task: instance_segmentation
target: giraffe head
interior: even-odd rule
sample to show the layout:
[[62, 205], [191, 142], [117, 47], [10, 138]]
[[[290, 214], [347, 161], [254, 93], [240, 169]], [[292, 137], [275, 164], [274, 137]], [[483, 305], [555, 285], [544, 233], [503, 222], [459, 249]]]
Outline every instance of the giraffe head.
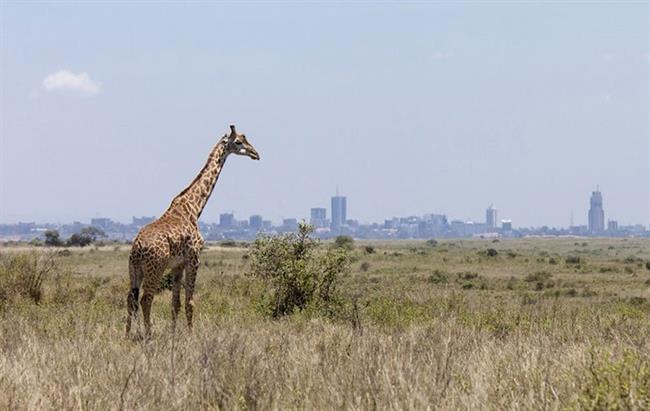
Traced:
[[235, 129], [235, 125], [230, 125], [230, 129], [231, 131], [229, 135], [226, 135], [226, 149], [229, 155], [231, 153], [239, 155], [244, 155], [250, 157], [251, 159], [258, 160], [261, 158], [253, 146], [247, 140], [245, 134], [238, 134]]

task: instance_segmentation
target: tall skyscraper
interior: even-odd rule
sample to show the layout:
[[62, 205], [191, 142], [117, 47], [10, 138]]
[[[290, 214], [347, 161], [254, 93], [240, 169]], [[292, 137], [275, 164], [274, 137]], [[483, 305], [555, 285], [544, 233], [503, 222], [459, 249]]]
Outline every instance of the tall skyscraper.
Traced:
[[263, 225], [263, 219], [261, 215], [251, 215], [249, 218], [249, 227], [253, 230], [258, 231], [262, 229]]
[[331, 198], [331, 215], [332, 213], [331, 229], [336, 231], [340, 230], [341, 226], [345, 224], [347, 218], [346, 213], [346, 197], [337, 195]]
[[497, 210], [492, 207], [494, 206], [490, 205], [486, 210], [486, 228], [488, 232], [492, 232], [496, 230], [497, 226]]
[[604, 231], [605, 227], [603, 204], [602, 196], [600, 192], [597, 187], [597, 190], [592, 193], [590, 200], [590, 208], [588, 214], [588, 225], [590, 233], [600, 233]]
[[326, 227], [327, 218], [326, 215], [326, 208], [311, 208], [310, 219], [310, 224], [316, 228]]

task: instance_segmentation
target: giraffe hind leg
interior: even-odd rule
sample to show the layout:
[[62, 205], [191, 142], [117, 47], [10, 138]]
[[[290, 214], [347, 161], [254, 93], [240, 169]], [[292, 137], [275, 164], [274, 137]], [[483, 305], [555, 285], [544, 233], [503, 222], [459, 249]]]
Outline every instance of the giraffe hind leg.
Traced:
[[139, 294], [139, 287], [142, 277], [139, 273], [139, 270], [133, 262], [130, 262], [129, 266], [129, 270], [131, 286], [127, 299], [127, 316], [126, 331], [127, 337], [130, 332], [132, 323], [137, 319], [137, 314], [139, 306], [138, 302]]
[[142, 282], [142, 296], [140, 300], [140, 304], [142, 308], [145, 330], [145, 337], [147, 338], [151, 337], [151, 309], [154, 295], [159, 289], [160, 281], [165, 269], [165, 264], [155, 264], [153, 265], [144, 267], [144, 278]]
[[182, 267], [177, 267], [172, 270], [172, 281], [173, 279], [172, 288], [172, 329], [175, 330], [178, 316], [180, 311], [181, 305], [180, 297], [183, 269]]
[[188, 329], [192, 328], [193, 321], [194, 301], [193, 297], [196, 277], [197, 272], [199, 264], [198, 256], [192, 259], [185, 269], [185, 311]]

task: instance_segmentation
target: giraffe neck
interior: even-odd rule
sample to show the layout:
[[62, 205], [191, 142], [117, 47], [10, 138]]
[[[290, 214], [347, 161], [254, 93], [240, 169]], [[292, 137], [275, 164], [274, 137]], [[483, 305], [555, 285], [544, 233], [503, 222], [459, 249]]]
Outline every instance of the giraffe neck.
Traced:
[[206, 163], [199, 173], [191, 183], [173, 199], [166, 213], [173, 212], [177, 212], [187, 217], [193, 222], [197, 222], [213, 190], [228, 154], [226, 150], [226, 139], [224, 136], [215, 146], [210, 153]]

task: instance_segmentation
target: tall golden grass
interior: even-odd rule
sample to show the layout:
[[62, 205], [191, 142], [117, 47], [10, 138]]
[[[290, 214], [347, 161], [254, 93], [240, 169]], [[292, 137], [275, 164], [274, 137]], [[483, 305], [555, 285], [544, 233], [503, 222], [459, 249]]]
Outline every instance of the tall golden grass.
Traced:
[[[381, 242], [357, 245], [352, 270], [341, 285], [357, 307], [349, 318], [326, 319], [312, 313], [297, 313], [275, 321], [267, 318], [256, 307], [262, 285], [244, 274], [248, 268], [247, 249], [210, 248], [203, 255], [203, 266], [199, 272], [195, 329], [190, 333], [182, 326], [172, 335], [170, 327], [170, 293], [164, 290], [154, 300], [154, 337], [148, 341], [124, 338], [127, 249], [106, 248], [77, 250], [57, 258], [57, 269], [44, 278], [38, 305], [29, 296], [9, 291], [0, 311], [0, 409], [638, 409], [650, 409], [650, 272], [644, 265], [650, 258], [650, 243], [646, 240], [536, 240], [508, 241], [440, 241], [434, 248], [423, 242]], [[3, 248], [0, 257], [10, 259], [26, 251]], [[497, 256], [487, 256], [487, 247], [498, 251]]]

